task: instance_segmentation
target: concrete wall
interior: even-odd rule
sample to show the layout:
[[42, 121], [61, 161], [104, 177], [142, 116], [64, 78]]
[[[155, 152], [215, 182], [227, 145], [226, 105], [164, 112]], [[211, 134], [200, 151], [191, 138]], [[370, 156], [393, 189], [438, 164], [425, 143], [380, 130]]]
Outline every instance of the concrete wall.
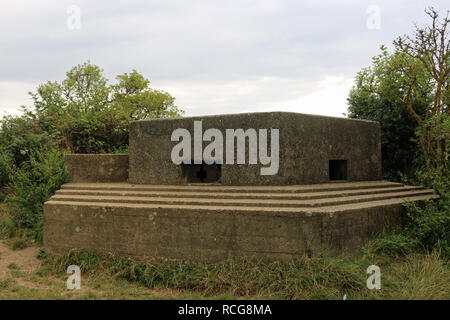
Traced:
[[[329, 160], [347, 160], [348, 173], [347, 180], [352, 181], [377, 180], [381, 179], [381, 148], [379, 123], [370, 121], [282, 112], [271, 112], [269, 113], [252, 113], [172, 119], [143, 120], [131, 123], [130, 132], [130, 163], [129, 182], [137, 184], [187, 184], [183, 176], [181, 166], [173, 164], [171, 160], [171, 150], [178, 142], [171, 142], [171, 133], [178, 128], [185, 128], [189, 130], [193, 139], [193, 125], [195, 120], [202, 120], [203, 132], [209, 128], [216, 128], [222, 131], [225, 139], [225, 129], [266, 129], [277, 128], [280, 133], [280, 165], [278, 173], [273, 176], [260, 176], [260, 164], [222, 165], [220, 184], [224, 185], [284, 185], [322, 183], [329, 181]], [[205, 148], [210, 142], [204, 142]]]
[[68, 154], [66, 157], [66, 165], [69, 172], [69, 182], [126, 182], [128, 178], [128, 154]]
[[149, 208], [123, 204], [116, 206], [111, 205], [95, 206], [47, 202], [44, 206], [44, 245], [51, 253], [77, 248], [82, 248], [100, 252], [108, 252], [141, 260], [160, 259], [218, 261], [232, 257], [254, 257], [268, 259], [279, 259], [290, 258], [306, 254], [314, 255], [322, 251], [338, 254], [356, 249], [367, 242], [373, 235], [379, 233], [385, 228], [389, 229], [400, 224], [404, 211], [401, 204], [349, 210], [329, 213], [319, 212], [278, 212], [258, 210], [217, 210], [213, 208], [209, 210], [196, 210], [184, 208]]

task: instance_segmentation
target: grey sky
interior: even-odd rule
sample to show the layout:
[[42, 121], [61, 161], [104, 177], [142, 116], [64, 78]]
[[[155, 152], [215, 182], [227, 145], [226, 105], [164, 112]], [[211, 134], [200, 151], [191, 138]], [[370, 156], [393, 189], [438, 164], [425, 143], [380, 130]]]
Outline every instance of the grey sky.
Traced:
[[[176, 103], [190, 115], [279, 110], [339, 116], [346, 111], [346, 99], [356, 73], [362, 68], [369, 65], [372, 56], [378, 54], [381, 43], [390, 46], [393, 39], [399, 35], [411, 32], [414, 21], [420, 25], [427, 22], [423, 9], [430, 4], [443, 11], [449, 9], [445, 1], [295, 1], [241, 0], [237, 1], [193, 0], [139, 1], [72, 1], [16, 0], [0, 2], [0, 113], [16, 112], [21, 104], [32, 105], [27, 92], [36, 88], [38, 84], [48, 81], [60, 81], [71, 67], [88, 60], [103, 68], [107, 77], [113, 81], [116, 75], [135, 69], [151, 80], [153, 88], [168, 91], [176, 98]], [[80, 10], [80, 29], [69, 29], [66, 21], [73, 16], [66, 10], [75, 4]], [[378, 21], [372, 8], [380, 12]]]

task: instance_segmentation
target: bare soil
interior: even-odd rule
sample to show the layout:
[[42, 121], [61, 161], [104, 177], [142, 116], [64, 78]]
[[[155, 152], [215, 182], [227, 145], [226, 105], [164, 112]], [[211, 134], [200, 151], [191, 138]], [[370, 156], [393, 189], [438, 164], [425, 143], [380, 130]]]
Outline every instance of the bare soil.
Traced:
[[10, 270], [8, 266], [13, 263], [17, 265], [21, 271], [31, 273], [38, 269], [40, 266], [40, 261], [37, 259], [38, 249], [36, 246], [27, 247], [27, 248], [19, 250], [13, 250], [2, 241], [0, 241], [0, 278], [5, 278]]

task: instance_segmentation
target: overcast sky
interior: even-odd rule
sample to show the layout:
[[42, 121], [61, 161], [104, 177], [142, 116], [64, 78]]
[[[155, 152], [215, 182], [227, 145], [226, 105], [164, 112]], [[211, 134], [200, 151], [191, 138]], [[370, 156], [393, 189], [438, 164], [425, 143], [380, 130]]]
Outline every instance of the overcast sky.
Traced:
[[17, 112], [21, 105], [32, 105], [27, 93], [46, 81], [61, 81], [70, 68], [88, 60], [104, 69], [106, 77], [113, 81], [115, 76], [135, 69], [149, 79], [153, 88], [167, 91], [176, 98], [176, 104], [186, 111], [186, 116], [246, 112], [269, 111], [288, 111], [335, 116], [341, 116], [347, 110], [346, 99], [355, 75], [360, 69], [369, 65], [372, 56], [378, 54], [381, 43], [391, 47], [392, 40], [399, 35], [411, 32], [414, 21], [420, 25], [428, 22], [423, 11], [425, 7], [431, 5], [444, 11], [449, 7], [447, 1], [339, 1], [225, 0], [106, 1], [16, 0], [0, 2], [0, 114]]

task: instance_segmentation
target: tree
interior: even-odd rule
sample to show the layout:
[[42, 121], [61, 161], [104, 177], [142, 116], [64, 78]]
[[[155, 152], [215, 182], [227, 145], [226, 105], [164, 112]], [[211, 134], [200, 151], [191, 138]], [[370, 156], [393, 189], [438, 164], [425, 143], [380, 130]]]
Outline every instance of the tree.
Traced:
[[[406, 59], [410, 60], [409, 64], [421, 71], [420, 81], [416, 81], [415, 90], [421, 94], [421, 100], [426, 99], [431, 89], [428, 85], [429, 79], [421, 66], [420, 61], [397, 52], [390, 55], [385, 46], [381, 46], [381, 53], [377, 56], [373, 57], [371, 66], [360, 71], [356, 76], [355, 83], [348, 97], [348, 114], [350, 118], [366, 119], [380, 122], [381, 133], [383, 174], [386, 179], [395, 180], [400, 180], [400, 173], [411, 175], [415, 169], [413, 165], [417, 150], [417, 146], [414, 141], [417, 122], [401, 104], [401, 93], [405, 89], [404, 73], [396, 67], [399, 61]], [[420, 99], [414, 99], [412, 104], [419, 115], [423, 115], [425, 111], [425, 105]]]
[[60, 144], [61, 148], [77, 153], [94, 153], [117, 152], [125, 149], [128, 144], [128, 129], [130, 121], [148, 118], [179, 117], [183, 112], [173, 104], [175, 99], [166, 92], [154, 90], [149, 87], [150, 81], [146, 79], [135, 70], [130, 73], [117, 76], [118, 84], [109, 85], [100, 67], [87, 62], [71, 69], [66, 75], [66, 79], [60, 83], [56, 82], [49, 82], [39, 86], [35, 93], [30, 93], [34, 101], [35, 116], [39, 121], [41, 127], [47, 132], [55, 135]]
[[406, 67], [407, 87], [402, 94], [402, 104], [418, 123], [420, 131], [418, 132], [424, 157], [428, 166], [447, 166], [448, 162], [449, 142], [450, 135], [449, 126], [449, 111], [448, 107], [450, 99], [450, 45], [449, 32], [447, 28], [449, 21], [449, 10], [444, 19], [439, 19], [439, 13], [431, 7], [424, 11], [431, 19], [431, 26], [426, 26], [421, 28], [416, 25], [412, 36], [405, 35], [398, 38], [394, 41], [395, 48], [400, 52], [410, 57], [420, 60], [430, 79], [430, 84], [432, 88], [432, 93], [429, 99], [423, 101], [426, 105], [426, 111], [423, 117], [419, 115], [412, 104], [413, 99], [420, 99], [420, 93], [415, 90], [415, 84], [418, 79], [417, 70], [401, 64], [400, 67]]
[[447, 27], [448, 21], [448, 15], [441, 21], [436, 11], [432, 8], [425, 10], [432, 20], [432, 24], [423, 28], [416, 27], [413, 36], [403, 36], [394, 41], [394, 51], [391, 55], [383, 45], [381, 54], [373, 58], [372, 66], [359, 72], [349, 98], [349, 117], [362, 118], [380, 121], [382, 130], [383, 152], [392, 152], [383, 155], [385, 167], [404, 171], [406, 163], [401, 161], [399, 154], [405, 154], [409, 162], [412, 158], [414, 146], [408, 142], [415, 137], [419, 147], [415, 161], [429, 169], [439, 169], [445, 176], [448, 171], [448, 147], [450, 128], [448, 109], [449, 95], [449, 43]]

